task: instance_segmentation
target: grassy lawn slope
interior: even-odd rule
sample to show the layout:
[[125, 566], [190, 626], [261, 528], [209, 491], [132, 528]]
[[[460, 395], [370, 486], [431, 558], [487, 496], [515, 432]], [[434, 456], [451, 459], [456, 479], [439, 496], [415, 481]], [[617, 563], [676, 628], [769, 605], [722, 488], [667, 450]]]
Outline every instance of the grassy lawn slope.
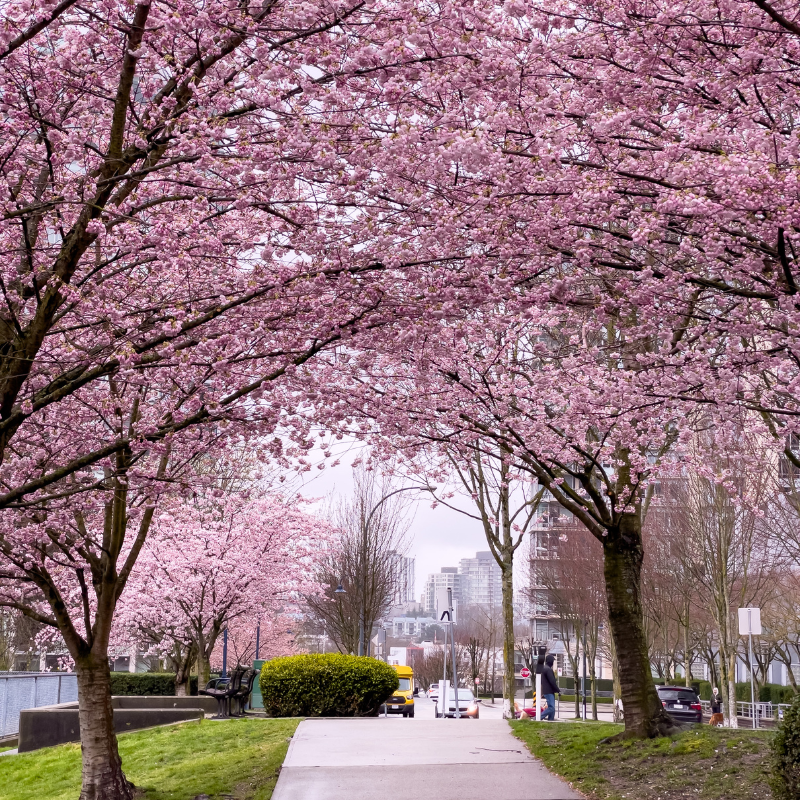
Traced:
[[560, 724], [519, 721], [511, 723], [514, 732], [549, 769], [563, 777], [592, 800], [644, 800], [763, 800], [772, 796], [767, 784], [770, 732], [713, 728], [709, 726], [694, 726], [675, 737], [646, 741], [627, 741], [600, 745], [600, 741], [621, 731], [623, 726], [607, 723], [566, 723]]
[[[118, 737], [125, 775], [139, 788], [141, 800], [189, 800], [200, 794], [207, 794], [214, 800], [223, 795], [241, 800], [266, 800], [270, 798], [288, 747], [288, 742], [300, 720], [240, 719], [224, 721], [207, 721], [129, 733]], [[69, 744], [20, 755], [0, 757], [0, 799], [9, 800], [75, 800], [80, 792], [80, 748], [78, 744]]]

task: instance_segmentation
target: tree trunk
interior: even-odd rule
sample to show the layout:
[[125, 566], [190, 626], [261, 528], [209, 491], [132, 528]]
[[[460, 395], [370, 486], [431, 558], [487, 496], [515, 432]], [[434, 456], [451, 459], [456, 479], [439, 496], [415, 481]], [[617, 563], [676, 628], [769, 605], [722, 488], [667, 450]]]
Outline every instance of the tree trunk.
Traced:
[[604, 552], [604, 572], [610, 625], [615, 644], [623, 702], [626, 737], [651, 738], [675, 732], [675, 724], [665, 711], [658, 697], [653, 680], [644, 630], [641, 596], [641, 572], [643, 557], [641, 530], [641, 514], [638, 510], [633, 513], [623, 514], [618, 528], [609, 530], [603, 542]]
[[80, 800], [131, 800], [134, 795], [134, 787], [123, 774], [114, 727], [110, 687], [110, 671], [106, 654], [90, 653], [87, 657], [76, 660], [82, 760], [82, 784]]
[[691, 660], [689, 646], [689, 614], [690, 612], [688, 599], [684, 605], [685, 619], [685, 624], [683, 627], [683, 648], [685, 680], [685, 687], [691, 687]]
[[738, 728], [738, 720], [735, 679], [735, 672], [736, 654], [735, 651], [727, 658], [727, 681], [728, 703], [728, 725], [732, 728]]
[[[573, 659], [572, 655], [568, 655], [572, 668], [573, 675], [574, 695], [574, 703], [575, 711], [574, 715], [577, 720], [581, 716], [580, 679], [580, 668], [579, 664], [580, 652], [578, 649], [578, 645], [576, 643], [576, 653]], [[580, 640], [578, 637], [578, 643]]]
[[503, 561], [501, 565], [502, 577], [503, 639], [504, 679], [504, 699], [508, 706], [509, 719], [514, 717], [515, 687], [515, 662], [514, 658], [515, 648], [513, 602], [513, 552], [505, 547], [502, 552]]
[[597, 698], [596, 679], [594, 664], [592, 664], [590, 668], [590, 686], [591, 698], [592, 720], [598, 720]]
[[[182, 646], [176, 645], [171, 659], [175, 669], [175, 692], [176, 696], [187, 696], [191, 694], [191, 668], [192, 664], [195, 660], [196, 648], [192, 645], [185, 649]], [[202, 688], [204, 685], [197, 687]]]
[[204, 639], [195, 644], [198, 675], [198, 687], [205, 687], [210, 679], [210, 662], [207, 654], [213, 650], [213, 646], [209, 649]]
[[[609, 632], [609, 643], [611, 652], [613, 691], [613, 721], [617, 723], [622, 721], [622, 715], [619, 708], [618, 703], [622, 696], [619, 675], [619, 668], [615, 645], [614, 644], [613, 633]], [[624, 712], [624, 702], [623, 704], [623, 714]]]

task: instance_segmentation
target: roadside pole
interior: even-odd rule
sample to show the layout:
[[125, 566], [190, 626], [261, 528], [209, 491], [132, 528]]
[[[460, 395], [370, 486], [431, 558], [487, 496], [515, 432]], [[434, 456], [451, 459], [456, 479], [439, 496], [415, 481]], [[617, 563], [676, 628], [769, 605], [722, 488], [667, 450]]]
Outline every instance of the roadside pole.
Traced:
[[583, 673], [581, 681], [582, 689], [583, 711], [583, 720], [587, 722], [586, 697], [586, 685], [587, 667], [586, 644], [586, 624], [583, 627]]
[[760, 608], [756, 607], [738, 608], [739, 628], [740, 635], [747, 634], [749, 643], [749, 665], [751, 689], [751, 702], [752, 724], [753, 729], [758, 728], [754, 688], [754, 659], [752, 643], [752, 638], [753, 634], [760, 635], [762, 632]]
[[537, 660], [535, 668], [535, 684], [536, 690], [535, 713], [535, 719], [541, 722], [542, 678], [542, 674], [545, 663], [546, 647], [539, 645], [537, 655]]
[[447, 679], [447, 625], [443, 626], [444, 630], [443, 657], [443, 678], [437, 701], [438, 708], [442, 710], [441, 717], [445, 719], [445, 714], [446, 706], [443, 704], [446, 703]]
[[456, 658], [454, 639], [454, 612], [452, 594], [452, 589], [448, 587], [447, 591], [448, 597], [449, 623], [451, 634], [451, 656], [453, 679], [455, 710], [455, 718], [460, 719], [460, 712], [458, 698], [458, 682]]
[[757, 726], [757, 714], [754, 697], [753, 653], [752, 640], [752, 632], [748, 632], [749, 646], [749, 660], [750, 670], [751, 696], [752, 720], [752, 726], [754, 730]]

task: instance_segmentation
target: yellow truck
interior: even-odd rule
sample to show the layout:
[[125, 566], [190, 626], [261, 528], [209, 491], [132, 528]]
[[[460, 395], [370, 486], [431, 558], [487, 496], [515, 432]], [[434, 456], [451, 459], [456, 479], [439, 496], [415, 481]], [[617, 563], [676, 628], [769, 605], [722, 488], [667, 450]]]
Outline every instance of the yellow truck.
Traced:
[[414, 717], [414, 680], [412, 667], [393, 665], [393, 668], [397, 671], [399, 680], [399, 687], [389, 699], [386, 704], [386, 711], [390, 714], [401, 714], [405, 717]]

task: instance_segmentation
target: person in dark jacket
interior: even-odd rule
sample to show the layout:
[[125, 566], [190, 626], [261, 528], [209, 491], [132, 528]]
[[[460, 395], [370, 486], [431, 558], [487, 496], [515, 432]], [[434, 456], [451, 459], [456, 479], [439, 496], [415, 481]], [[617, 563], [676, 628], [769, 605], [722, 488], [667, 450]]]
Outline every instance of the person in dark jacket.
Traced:
[[717, 687], [713, 687], [713, 690], [710, 703], [711, 711], [711, 715], [710, 724], [713, 726], [718, 726], [723, 724], [724, 718], [722, 711], [722, 700]]
[[555, 694], [560, 694], [560, 690], [553, 670], [554, 656], [550, 654], [545, 657], [545, 665], [543, 668], [541, 678], [541, 687], [542, 693], [547, 702], [548, 707], [541, 717], [542, 720], [554, 720], [556, 711], [555, 704]]

